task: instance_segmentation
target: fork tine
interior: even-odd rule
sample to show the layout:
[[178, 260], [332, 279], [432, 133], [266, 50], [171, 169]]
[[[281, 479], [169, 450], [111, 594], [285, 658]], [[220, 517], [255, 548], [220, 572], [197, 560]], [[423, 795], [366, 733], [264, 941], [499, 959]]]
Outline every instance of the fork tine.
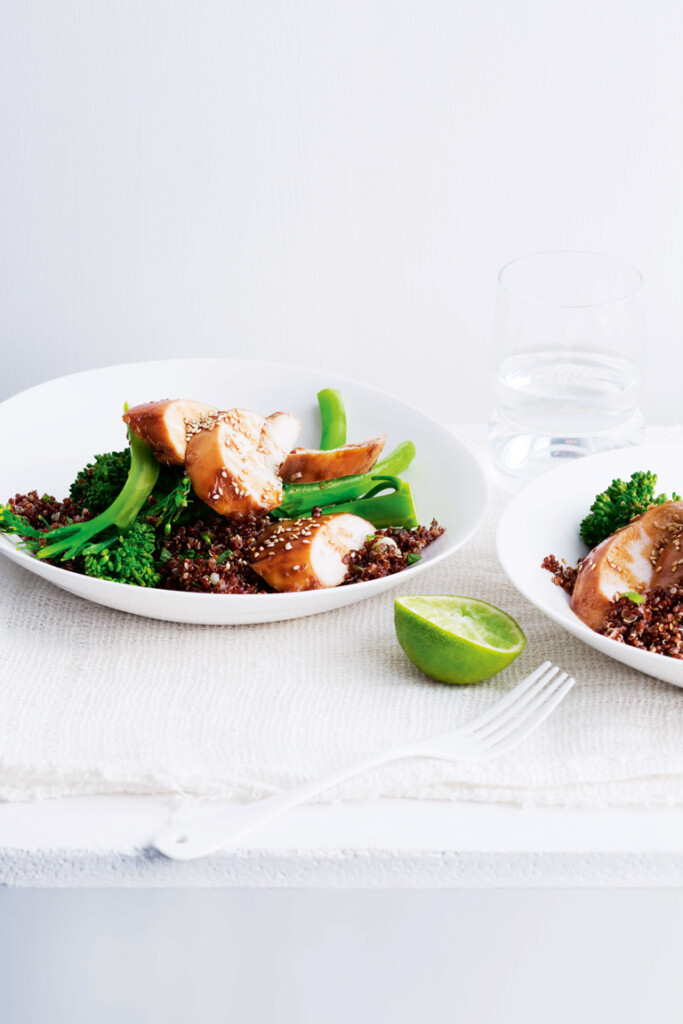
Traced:
[[502, 698], [493, 705], [490, 709], [466, 723], [460, 728], [464, 731], [468, 732], [485, 725], [519, 699], [552, 665], [551, 661], [546, 661]]
[[[536, 699], [537, 695], [543, 691], [552, 680], [556, 678], [560, 670], [557, 666], [553, 666], [547, 672], [522, 694], [515, 703], [511, 705], [500, 714], [491, 719], [487, 726], [478, 729], [471, 734], [471, 738], [480, 741], [496, 732], [508, 723], [516, 724], [521, 714], [525, 714], [524, 709]], [[566, 672], [561, 676], [566, 679]]]
[[576, 682], [573, 677], [568, 678], [564, 673], [562, 679], [555, 679], [533, 704], [526, 709], [523, 717], [507, 729], [493, 737], [488, 738], [492, 741], [485, 751], [484, 757], [497, 757], [511, 749], [523, 740], [543, 722], [563, 699]]

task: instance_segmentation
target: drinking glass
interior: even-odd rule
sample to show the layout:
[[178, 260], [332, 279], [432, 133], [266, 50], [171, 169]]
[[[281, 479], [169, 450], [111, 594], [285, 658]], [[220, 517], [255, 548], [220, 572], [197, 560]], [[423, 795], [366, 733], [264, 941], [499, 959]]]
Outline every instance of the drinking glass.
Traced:
[[522, 482], [566, 460], [641, 442], [644, 422], [638, 405], [641, 387], [641, 331], [638, 296], [643, 278], [634, 266], [618, 258], [594, 252], [561, 251], [536, 253], [513, 260], [499, 272], [493, 347], [495, 362], [497, 404], [488, 432], [494, 462], [500, 473]]

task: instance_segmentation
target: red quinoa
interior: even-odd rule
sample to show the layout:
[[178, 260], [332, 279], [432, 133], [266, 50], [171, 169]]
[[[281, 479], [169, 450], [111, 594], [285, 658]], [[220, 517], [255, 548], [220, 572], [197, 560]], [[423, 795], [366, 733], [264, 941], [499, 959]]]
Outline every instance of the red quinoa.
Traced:
[[[34, 489], [26, 494], [17, 494], [7, 502], [12, 512], [26, 519], [27, 523], [35, 529], [44, 531], [46, 535], [55, 528], [92, 519], [93, 515], [90, 511], [67, 497], [62, 501], [58, 501], [52, 496], [45, 494], [40, 497]], [[69, 571], [81, 572], [77, 560], [67, 560], [54, 563]]]
[[553, 583], [563, 588], [571, 597], [582, 559], [579, 560], [576, 566], [569, 566], [564, 559], [561, 562], [553, 555], [546, 556], [541, 564], [541, 568], [548, 570], [553, 575]]
[[597, 632], [607, 637], [630, 646], [679, 659], [683, 658], [683, 632], [681, 628], [683, 617], [683, 586], [674, 585], [664, 588], [654, 588], [643, 593], [643, 603], [637, 604], [631, 598], [622, 596], [614, 601], [605, 623]]
[[[368, 539], [362, 549], [347, 555], [344, 559], [350, 567], [343, 585], [384, 577], [401, 571], [409, 566], [413, 560], [409, 557], [418, 553], [444, 533], [445, 529], [433, 519], [429, 527], [419, 526], [412, 529], [404, 529], [391, 527], [379, 530], [372, 537]], [[382, 538], [386, 538], [389, 543], [382, 544]]]
[[230, 520], [207, 509], [205, 517], [185, 525], [175, 525], [161, 544], [161, 561], [158, 568], [162, 578], [161, 587], [165, 589], [226, 594], [266, 593], [271, 591], [251, 568], [250, 555], [256, 537], [270, 521], [268, 517], [252, 517], [241, 520]]
[[34, 489], [26, 494], [16, 494], [14, 498], [9, 499], [8, 504], [12, 512], [25, 518], [31, 527], [40, 530], [47, 530], [56, 527], [86, 521], [92, 518], [92, 514], [85, 508], [67, 498], [62, 501], [58, 501], [52, 496], [45, 494], [41, 497]]

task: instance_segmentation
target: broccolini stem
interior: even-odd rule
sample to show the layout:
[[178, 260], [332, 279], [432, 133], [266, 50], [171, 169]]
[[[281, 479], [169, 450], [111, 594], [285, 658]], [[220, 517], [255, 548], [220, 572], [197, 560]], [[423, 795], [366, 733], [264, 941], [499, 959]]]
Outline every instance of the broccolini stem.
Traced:
[[148, 446], [129, 430], [128, 434], [131, 447], [131, 464], [127, 479], [120, 493], [111, 505], [92, 520], [57, 528], [44, 535], [49, 542], [37, 551], [38, 558], [68, 560], [80, 553], [90, 540], [113, 525], [122, 535], [130, 530], [145, 502], [151, 493], [159, 475], [159, 465]]
[[344, 402], [341, 394], [337, 389], [328, 388], [320, 391], [317, 395], [321, 419], [321, 435], [320, 450], [330, 450], [346, 444], [346, 416]]
[[415, 446], [410, 440], [399, 444], [387, 457], [377, 464], [370, 473], [344, 477], [314, 483], [294, 484], [284, 484], [283, 503], [272, 513], [279, 517], [287, 517], [306, 516], [316, 506], [325, 507], [329, 505], [361, 498], [372, 488], [374, 478], [381, 475], [395, 476], [404, 471], [411, 463], [415, 455]]
[[[324, 508], [324, 514], [348, 513], [367, 519], [375, 528], [380, 529], [391, 526], [406, 528], [416, 527], [419, 523], [410, 484], [395, 477], [387, 477], [373, 489], [365, 497]], [[389, 487], [394, 487], [391, 494], [377, 494]]]
[[371, 474], [373, 476], [378, 475], [397, 475], [406, 470], [416, 456], [416, 449], [413, 441], [404, 441], [397, 445], [395, 449], [387, 456], [376, 464]]

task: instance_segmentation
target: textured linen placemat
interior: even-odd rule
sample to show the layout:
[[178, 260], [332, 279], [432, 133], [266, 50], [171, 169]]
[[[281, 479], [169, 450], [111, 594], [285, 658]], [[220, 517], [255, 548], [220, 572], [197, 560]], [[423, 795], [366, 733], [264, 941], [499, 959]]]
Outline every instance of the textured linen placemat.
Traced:
[[[385, 766], [350, 781], [321, 797], [326, 800], [383, 796], [554, 804], [659, 806], [683, 803], [683, 691], [639, 674], [585, 646], [533, 609], [508, 582], [497, 562], [493, 532], [507, 495], [495, 490], [488, 522], [465, 548], [410, 584], [412, 593], [454, 593], [481, 597], [507, 609], [521, 624], [529, 643], [517, 662], [487, 684], [454, 688], [428, 681], [407, 662], [393, 637], [392, 592], [335, 612], [277, 624], [231, 627], [192, 626], [154, 621], [111, 611], [67, 594], [0, 557], [0, 800], [21, 800], [87, 793], [184, 793], [196, 796], [253, 799], [302, 782], [338, 765], [401, 742], [442, 732], [479, 714], [546, 657], [573, 670], [578, 684], [542, 729], [509, 755], [483, 765], [415, 759]], [[481, 458], [487, 457], [484, 427], [459, 427], [454, 432]], [[651, 430], [650, 440], [683, 439], [683, 429]]]

